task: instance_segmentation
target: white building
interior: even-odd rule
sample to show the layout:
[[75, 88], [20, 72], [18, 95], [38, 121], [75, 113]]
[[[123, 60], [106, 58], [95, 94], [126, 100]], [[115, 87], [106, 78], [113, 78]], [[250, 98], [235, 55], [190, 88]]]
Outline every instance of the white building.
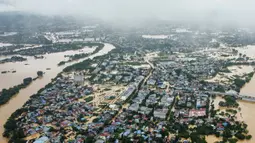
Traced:
[[154, 117], [161, 118], [161, 119], [165, 119], [166, 117], [166, 115], [168, 111], [168, 109], [158, 109], [154, 110], [154, 111], [153, 115], [154, 113]]
[[49, 143], [50, 141], [48, 137], [44, 136], [40, 138], [35, 141], [34, 143]]
[[84, 74], [82, 73], [74, 73], [74, 82], [75, 82], [79, 84], [83, 84], [84, 82]]
[[130, 105], [128, 109], [128, 110], [133, 111], [138, 111], [139, 107], [139, 104], [135, 103], [131, 105]]

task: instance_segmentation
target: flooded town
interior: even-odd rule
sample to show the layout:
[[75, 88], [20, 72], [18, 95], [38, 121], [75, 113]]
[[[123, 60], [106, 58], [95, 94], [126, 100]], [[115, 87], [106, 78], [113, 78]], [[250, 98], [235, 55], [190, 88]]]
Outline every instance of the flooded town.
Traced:
[[[84, 22], [68, 16], [56, 17], [32, 15], [23, 13], [13, 14], [0, 12], [0, 19], [4, 21], [0, 26], [0, 143], [255, 143], [255, 124], [253, 120], [255, 116], [255, 74], [255, 33], [252, 29], [235, 27], [205, 26], [199, 26], [195, 24], [181, 24], [177, 22], [163, 21], [132, 26], [121, 26], [116, 23], [110, 24], [102, 21], [89, 19]], [[13, 23], [13, 18], [21, 22]]]

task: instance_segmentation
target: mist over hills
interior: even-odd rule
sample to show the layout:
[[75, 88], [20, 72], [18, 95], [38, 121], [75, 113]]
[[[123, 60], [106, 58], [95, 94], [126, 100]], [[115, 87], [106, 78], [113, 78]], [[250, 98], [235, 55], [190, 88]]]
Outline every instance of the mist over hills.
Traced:
[[42, 15], [53, 18], [59, 17], [73, 17], [76, 22], [107, 23], [112, 26], [127, 27], [142, 27], [151, 24], [164, 22], [171, 23], [191, 24], [209, 27], [215, 26], [216, 27], [245, 27], [254, 28], [255, 22], [252, 16], [255, 14], [255, 10], [253, 7], [255, 4], [254, 0], [242, 0], [244, 1], [236, 0], [193, 0], [141, 0], [92, 0], [94, 1], [86, 0], [25, 0], [0, 0], [0, 12], [32, 13], [34, 15]]

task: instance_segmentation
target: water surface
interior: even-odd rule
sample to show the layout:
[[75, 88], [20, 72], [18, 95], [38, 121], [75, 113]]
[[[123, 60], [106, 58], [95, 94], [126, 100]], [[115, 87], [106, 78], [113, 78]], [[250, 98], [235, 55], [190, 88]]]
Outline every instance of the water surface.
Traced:
[[27, 88], [23, 89], [7, 103], [1, 106], [0, 107], [0, 143], [8, 143], [7, 139], [2, 137], [2, 132], [3, 134], [4, 130], [3, 126], [12, 113], [23, 106], [25, 102], [29, 99], [31, 95], [35, 93], [50, 82], [52, 78], [56, 77], [58, 73], [59, 73], [67, 66], [84, 60], [90, 58], [92, 58], [106, 54], [116, 47], [112, 46], [114, 45], [108, 44], [106, 43], [103, 49], [99, 51], [99, 52], [88, 57], [83, 59], [78, 60], [74, 62], [69, 63], [63, 66], [57, 67], [57, 63], [63, 60], [63, 56], [67, 54], [73, 54], [78, 51], [70, 51], [58, 53], [50, 54], [46, 55], [46, 59], [37, 59], [39, 60], [32, 59], [28, 60], [29, 65], [24, 65], [24, 63], [11, 63], [4, 66], [4, 65], [0, 66], [0, 71], [3, 69], [12, 69], [16, 68], [17, 72], [16, 74], [5, 74], [0, 76], [0, 87], [1, 89], [5, 87], [12, 86], [20, 83], [23, 79], [23, 77], [32, 76], [36, 76], [38, 70], [43, 70], [44, 72], [46, 68], [51, 68], [51, 70], [46, 71], [45, 75], [40, 79], [38, 79], [31, 84]]

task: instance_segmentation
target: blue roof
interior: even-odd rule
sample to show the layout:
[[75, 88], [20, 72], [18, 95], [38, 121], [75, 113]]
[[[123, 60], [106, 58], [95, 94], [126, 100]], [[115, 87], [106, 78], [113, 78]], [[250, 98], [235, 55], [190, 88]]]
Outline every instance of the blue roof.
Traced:
[[35, 141], [34, 143], [44, 143], [48, 141], [50, 139], [48, 137], [44, 136], [40, 138]]

